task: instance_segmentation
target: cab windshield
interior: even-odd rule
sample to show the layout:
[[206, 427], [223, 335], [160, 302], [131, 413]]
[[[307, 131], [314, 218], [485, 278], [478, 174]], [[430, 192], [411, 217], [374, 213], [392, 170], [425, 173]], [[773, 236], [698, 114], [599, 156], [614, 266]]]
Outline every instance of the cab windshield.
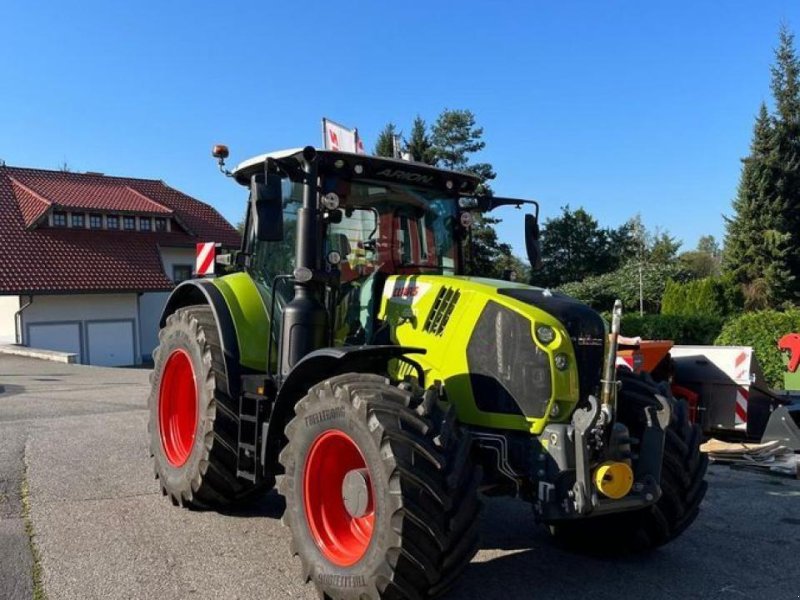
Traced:
[[457, 267], [458, 254], [454, 236], [454, 226], [457, 215], [456, 201], [451, 197], [444, 196], [438, 191], [384, 183], [353, 182], [334, 190], [340, 198], [341, 222], [329, 224], [326, 237], [328, 253], [335, 251], [341, 258], [340, 267], [343, 283], [377, 272], [392, 274], [455, 274]]

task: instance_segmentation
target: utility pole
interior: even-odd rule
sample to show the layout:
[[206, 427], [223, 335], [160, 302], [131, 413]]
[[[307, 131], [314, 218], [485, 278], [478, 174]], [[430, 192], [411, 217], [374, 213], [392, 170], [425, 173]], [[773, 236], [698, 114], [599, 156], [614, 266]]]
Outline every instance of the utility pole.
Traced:
[[641, 218], [638, 214], [634, 224], [634, 232], [637, 242], [638, 263], [639, 281], [639, 302], [640, 316], [644, 316], [643, 299], [643, 271], [646, 240], [645, 239], [643, 227], [641, 222]]
[[640, 316], [643, 316], [644, 312], [643, 307], [643, 267], [641, 259], [639, 262], [639, 294]]

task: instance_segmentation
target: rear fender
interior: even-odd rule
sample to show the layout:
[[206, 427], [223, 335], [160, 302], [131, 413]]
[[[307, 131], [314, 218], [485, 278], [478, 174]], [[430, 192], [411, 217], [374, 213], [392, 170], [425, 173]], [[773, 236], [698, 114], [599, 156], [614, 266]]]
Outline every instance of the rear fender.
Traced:
[[386, 374], [391, 360], [400, 359], [408, 363], [416, 370], [420, 385], [424, 385], [424, 374], [421, 367], [414, 361], [408, 358], [406, 354], [424, 354], [427, 350], [420, 348], [387, 345], [385, 346], [367, 346], [324, 348], [313, 351], [297, 363], [281, 385], [269, 422], [267, 437], [267, 451], [265, 462], [267, 470], [274, 473], [279, 469], [278, 454], [286, 442], [284, 431], [285, 427], [294, 415], [294, 406], [308, 391], [310, 387], [324, 380], [340, 374], [352, 372]]
[[232, 317], [224, 298], [219, 290], [208, 280], [198, 280], [186, 280], [177, 286], [168, 299], [162, 312], [159, 324], [162, 329], [165, 325], [167, 317], [181, 308], [194, 305], [208, 305], [212, 310], [217, 327], [225, 364], [226, 376], [229, 396], [233, 398], [238, 395], [240, 384], [240, 358], [235, 329]]

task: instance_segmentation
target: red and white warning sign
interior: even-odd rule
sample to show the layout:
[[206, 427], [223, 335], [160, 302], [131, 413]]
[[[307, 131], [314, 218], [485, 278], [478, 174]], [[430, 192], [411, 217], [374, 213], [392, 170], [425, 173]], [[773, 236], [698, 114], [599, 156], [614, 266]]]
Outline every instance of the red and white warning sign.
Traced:
[[739, 387], [736, 391], [735, 421], [734, 423], [736, 429], [740, 429], [747, 430], [748, 407], [749, 391], [743, 387]]
[[736, 382], [740, 384], [736, 392], [735, 421], [735, 429], [747, 429], [748, 408], [749, 392], [748, 388], [741, 384], [750, 382], [750, 363], [749, 356], [753, 351], [750, 349], [742, 349], [736, 356], [734, 363], [734, 370], [733, 377]]
[[196, 275], [199, 276], [209, 275], [214, 273], [215, 258], [216, 252], [216, 246], [214, 242], [196, 243]]

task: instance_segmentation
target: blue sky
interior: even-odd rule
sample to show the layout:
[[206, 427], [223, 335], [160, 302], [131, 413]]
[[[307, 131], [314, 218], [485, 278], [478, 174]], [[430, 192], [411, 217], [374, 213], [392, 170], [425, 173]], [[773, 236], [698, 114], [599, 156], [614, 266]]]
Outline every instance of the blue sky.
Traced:
[[[724, 235], [723, 214], [729, 212], [758, 104], [769, 99], [769, 70], [781, 21], [800, 32], [800, 3], [789, 0], [753, 1], [473, 2], [223, 2], [191, 1], [147, 2], [48, 2], [3, 0], [0, 45], [0, 156], [8, 165], [58, 168], [65, 160], [73, 170], [156, 178], [214, 205], [233, 223], [243, 215], [245, 191], [217, 173], [208, 152], [215, 141], [230, 145], [233, 163], [264, 151], [320, 143], [320, 119], [324, 116], [359, 128], [368, 148], [389, 119], [407, 131], [416, 113], [431, 122], [444, 107], [471, 109], [485, 130], [486, 149], [479, 158], [495, 165], [497, 194], [538, 198], [545, 218], [556, 215], [562, 205], [583, 206], [604, 225], [617, 226], [639, 211], [647, 227], [670, 230], [690, 250], [702, 234]], [[503, 209], [499, 235], [523, 254], [522, 225], [512, 209]]]

